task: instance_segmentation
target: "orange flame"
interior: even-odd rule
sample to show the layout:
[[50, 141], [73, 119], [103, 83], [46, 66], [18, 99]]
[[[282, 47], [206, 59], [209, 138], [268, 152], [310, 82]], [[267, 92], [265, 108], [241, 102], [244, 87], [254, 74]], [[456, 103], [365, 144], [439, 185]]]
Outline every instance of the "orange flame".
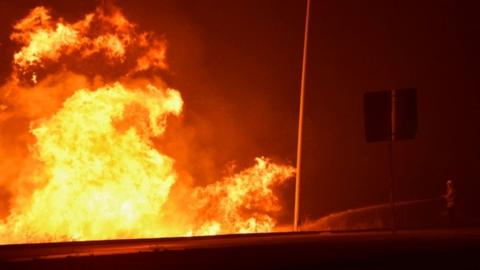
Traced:
[[[54, 20], [46, 8], [37, 7], [15, 25], [11, 39], [22, 46], [13, 57], [14, 70], [10, 80], [0, 88], [0, 130], [10, 130], [0, 137], [0, 169], [5, 170], [5, 179], [0, 179], [0, 191], [4, 190], [10, 194], [7, 215], [0, 223], [0, 243], [11, 243], [199, 235], [228, 233], [268, 232], [274, 229], [282, 206], [272, 189], [290, 178], [294, 173], [293, 167], [273, 163], [267, 158], [257, 158], [254, 166], [206, 186], [193, 186], [181, 176], [173, 158], [161, 153], [151, 140], [165, 133], [169, 116], [178, 116], [182, 113], [183, 101], [179, 92], [166, 86], [157, 78], [132, 79], [131, 75], [166, 68], [166, 42], [146, 32], [137, 32], [136, 26], [130, 23], [116, 7], [109, 11], [99, 9], [75, 23], [68, 23], [61, 19]], [[93, 78], [83, 75], [74, 68], [79, 60], [84, 64], [91, 60], [99, 55], [107, 64], [120, 69], [114, 82], [106, 83], [108, 74], [94, 74]], [[53, 67], [61, 61], [63, 66], [61, 70]], [[5, 142], [14, 138], [13, 145]]]

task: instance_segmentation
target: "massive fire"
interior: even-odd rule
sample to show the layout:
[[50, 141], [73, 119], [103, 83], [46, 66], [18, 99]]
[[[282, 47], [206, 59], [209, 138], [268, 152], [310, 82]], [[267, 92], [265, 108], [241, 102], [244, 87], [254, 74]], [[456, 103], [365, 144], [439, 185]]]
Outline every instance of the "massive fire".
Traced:
[[196, 185], [176, 166], [173, 158], [161, 152], [152, 140], [164, 134], [169, 119], [182, 113], [183, 101], [179, 91], [169, 88], [156, 74], [167, 69], [166, 56], [167, 42], [149, 32], [140, 32], [137, 26], [128, 21], [117, 7], [101, 7], [72, 24], [61, 18], [55, 19], [46, 7], [35, 7], [27, 16], [16, 23], [10, 39], [20, 47], [13, 57], [12, 73], [0, 90], [0, 190], [2, 197], [0, 228], [0, 243], [14, 243], [200, 235], [273, 231], [282, 205], [272, 189], [292, 177], [294, 169], [289, 166], [274, 163], [263, 157], [256, 158], [253, 166], [207, 185]]

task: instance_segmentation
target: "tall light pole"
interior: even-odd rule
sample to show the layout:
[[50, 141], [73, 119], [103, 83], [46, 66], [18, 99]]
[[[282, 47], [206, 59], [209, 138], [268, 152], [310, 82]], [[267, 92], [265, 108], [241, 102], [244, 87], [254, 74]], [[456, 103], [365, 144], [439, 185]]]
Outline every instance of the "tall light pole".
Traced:
[[295, 191], [294, 219], [294, 231], [298, 231], [299, 225], [299, 219], [300, 197], [301, 180], [302, 166], [302, 150], [303, 128], [304, 101], [305, 89], [305, 84], [307, 61], [308, 35], [309, 30], [310, 10], [310, 4], [311, 0], [307, 0], [306, 6], [305, 25], [304, 37], [303, 52], [302, 64], [301, 79], [300, 96], [299, 115], [298, 125], [297, 146], [296, 174]]

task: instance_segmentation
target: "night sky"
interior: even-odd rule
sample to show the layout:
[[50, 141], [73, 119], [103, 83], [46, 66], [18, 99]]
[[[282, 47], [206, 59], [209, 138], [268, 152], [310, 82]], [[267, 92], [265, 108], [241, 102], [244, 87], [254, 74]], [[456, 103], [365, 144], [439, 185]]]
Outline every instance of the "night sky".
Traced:
[[[418, 89], [419, 134], [415, 140], [394, 143], [394, 157], [397, 199], [404, 200], [439, 197], [445, 190], [445, 182], [449, 177], [457, 182], [459, 199], [467, 217], [479, 216], [475, 209], [480, 205], [480, 114], [479, 73], [480, 23], [478, 16], [479, 5], [469, 1], [408, 0], [400, 1], [371, 0], [367, 1], [312, 0], [311, 26], [306, 93], [304, 152], [304, 170], [302, 186], [302, 218], [313, 219], [334, 212], [388, 201], [388, 152], [386, 143], [366, 143], [364, 136], [363, 96], [367, 91], [413, 87]], [[203, 0], [158, 0], [136, 1], [116, 0], [117, 4], [129, 19], [144, 30], [150, 30], [165, 36], [169, 43], [168, 58], [171, 70], [162, 76], [170, 86], [180, 90], [185, 100], [185, 112], [181, 124], [195, 131], [189, 140], [196, 143], [183, 145], [190, 150], [178, 156], [171, 154], [180, 164], [186, 164], [197, 179], [207, 182], [221, 175], [226, 164], [236, 160], [239, 167], [251, 165], [254, 157], [262, 155], [295, 165], [298, 108], [305, 5], [304, 1], [243, 0], [239, 1]], [[0, 1], [0, 76], [4, 79], [9, 73], [10, 64], [15, 47], [8, 38], [12, 25], [36, 5], [44, 5], [69, 21], [78, 19], [97, 5], [98, 1], [4, 1]], [[287, 212], [283, 220], [290, 221], [293, 207], [293, 182], [281, 191]], [[174, 123], [165, 136], [179, 136]]]

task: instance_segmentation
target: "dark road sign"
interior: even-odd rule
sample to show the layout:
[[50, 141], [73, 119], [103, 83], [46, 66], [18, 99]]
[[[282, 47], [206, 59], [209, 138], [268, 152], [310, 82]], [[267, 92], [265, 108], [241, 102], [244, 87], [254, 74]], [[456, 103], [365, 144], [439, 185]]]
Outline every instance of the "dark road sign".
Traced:
[[416, 89], [398, 89], [400, 90], [368, 92], [364, 96], [365, 135], [367, 142], [374, 142], [396, 140], [414, 139], [417, 132], [417, 98]]

